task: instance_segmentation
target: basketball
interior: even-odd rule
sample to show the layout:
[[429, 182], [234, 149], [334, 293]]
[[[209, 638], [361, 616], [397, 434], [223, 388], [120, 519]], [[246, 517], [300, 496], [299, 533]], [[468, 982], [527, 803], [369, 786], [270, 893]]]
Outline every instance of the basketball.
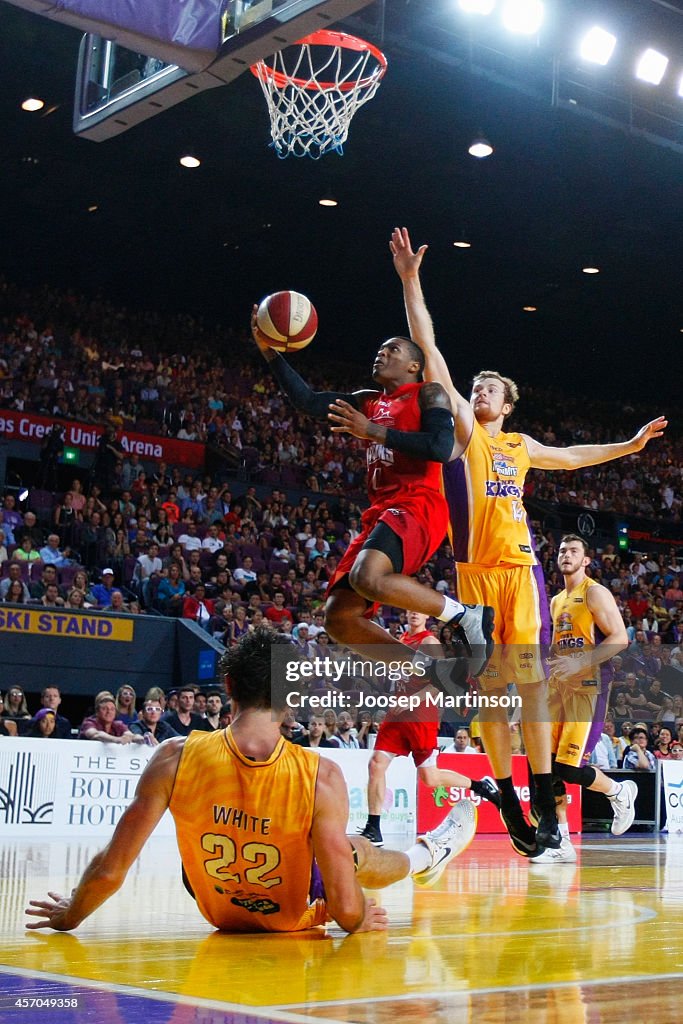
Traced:
[[294, 291], [280, 291], [265, 297], [260, 303], [257, 313], [257, 324], [261, 339], [273, 349], [282, 353], [300, 350], [308, 345], [315, 335], [318, 324], [317, 312], [308, 298], [302, 294]]

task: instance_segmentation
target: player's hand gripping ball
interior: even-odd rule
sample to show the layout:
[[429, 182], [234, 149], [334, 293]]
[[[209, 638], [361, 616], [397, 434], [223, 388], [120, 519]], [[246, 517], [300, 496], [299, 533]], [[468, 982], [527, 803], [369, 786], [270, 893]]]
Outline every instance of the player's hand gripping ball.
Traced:
[[277, 352], [285, 353], [299, 350], [307, 346], [315, 335], [318, 324], [317, 312], [308, 298], [302, 294], [294, 291], [280, 291], [267, 296], [261, 302], [256, 313], [256, 323], [260, 340]]

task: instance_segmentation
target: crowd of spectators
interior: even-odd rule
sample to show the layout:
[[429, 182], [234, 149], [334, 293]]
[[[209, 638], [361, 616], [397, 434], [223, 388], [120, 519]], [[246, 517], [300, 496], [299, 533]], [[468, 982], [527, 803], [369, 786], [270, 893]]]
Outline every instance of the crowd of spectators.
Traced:
[[[362, 443], [331, 435], [325, 426], [289, 408], [245, 333], [212, 326], [194, 318], [137, 313], [72, 293], [20, 289], [0, 280], [0, 407], [99, 424], [106, 428], [94, 472], [74, 479], [67, 491], [42, 490], [40, 502], [18, 507], [14, 492], [4, 495], [0, 512], [0, 602], [187, 617], [228, 646], [263, 622], [290, 635], [300, 650], [311, 657], [329, 650], [324, 618], [325, 586], [359, 527], [365, 481]], [[676, 678], [683, 673], [683, 562], [678, 551], [630, 556], [609, 546], [591, 553], [590, 575], [612, 589], [627, 626], [630, 645], [618, 668], [610, 714], [619, 738], [645, 720], [647, 733], [656, 722], [680, 739], [683, 718]], [[683, 447], [675, 433], [668, 434], [635, 457], [570, 473], [530, 472], [526, 486], [528, 497], [678, 522], [681, 516]], [[660, 409], [627, 407], [615, 400], [593, 400], [580, 415], [557, 412], [565, 406], [551, 390], [524, 389], [514, 425], [551, 445], [622, 440]], [[117, 428], [205, 442], [213, 456], [211, 472], [196, 473], [127, 455], [115, 441]], [[92, 709], [95, 733], [111, 736], [126, 726], [118, 741], [134, 742], [158, 735], [163, 695], [143, 700], [144, 728], [134, 731], [99, 693]], [[310, 351], [301, 356], [305, 375], [319, 387], [352, 388], [363, 381], [345, 379], [349, 368], [326, 363]], [[445, 542], [418, 578], [426, 585], [453, 594], [452, 549]], [[555, 564], [558, 536], [534, 527], [550, 598], [563, 586]], [[334, 722], [335, 744], [365, 743], [377, 722]], [[396, 637], [406, 628], [404, 612], [384, 607], [378, 620]], [[447, 654], [455, 653], [448, 627], [435, 627]], [[53, 716], [49, 710], [31, 723], [44, 736]], [[0, 720], [0, 732], [11, 728], [16, 716], [6, 709]], [[309, 740], [308, 722], [301, 732]]]

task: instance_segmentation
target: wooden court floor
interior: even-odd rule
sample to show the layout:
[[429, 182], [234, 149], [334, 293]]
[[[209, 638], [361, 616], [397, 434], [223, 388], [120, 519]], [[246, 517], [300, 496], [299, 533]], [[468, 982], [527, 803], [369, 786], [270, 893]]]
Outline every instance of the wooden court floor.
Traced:
[[195, 1024], [332, 1021], [359, 1024], [522, 1024], [605, 1024], [648, 1021], [672, 1024], [683, 1017], [683, 837], [643, 835], [617, 839], [604, 834], [583, 839], [578, 865], [530, 866], [500, 837], [478, 837], [432, 890], [417, 889], [408, 879], [381, 894], [392, 920], [389, 932], [347, 936], [337, 930], [293, 935], [230, 936], [211, 932], [180, 884], [178, 855], [172, 840], [152, 840], [121, 890], [74, 933], [27, 932], [22, 921], [25, 904], [50, 889], [67, 892], [100, 843], [0, 841], [0, 1021], [119, 1024]]

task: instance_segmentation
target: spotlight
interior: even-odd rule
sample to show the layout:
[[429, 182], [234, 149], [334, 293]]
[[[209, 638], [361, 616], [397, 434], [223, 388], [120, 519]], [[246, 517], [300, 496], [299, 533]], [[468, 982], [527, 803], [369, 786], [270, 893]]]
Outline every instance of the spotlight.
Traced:
[[642, 54], [636, 68], [636, 77], [641, 80], [650, 84], [659, 85], [664, 75], [669, 61], [667, 57], [650, 47]]
[[469, 154], [476, 158], [481, 159], [488, 157], [493, 153], [493, 147], [487, 139], [483, 137], [477, 137], [471, 144], [468, 150]]
[[470, 248], [471, 244], [464, 236], [460, 236], [459, 239], [453, 242], [454, 247], [465, 249]]
[[25, 501], [28, 497], [29, 492], [28, 488], [24, 487], [19, 491], [17, 497], [19, 502]]
[[483, 15], [489, 15], [495, 7], [496, 0], [459, 0], [459, 6], [464, 12]]
[[532, 305], [528, 305], [523, 307], [523, 311], [528, 312], [535, 312], [537, 311], [537, 307]]
[[535, 35], [540, 28], [544, 18], [544, 6], [541, 0], [507, 0], [502, 11], [502, 20], [505, 27], [513, 33], [525, 35]]
[[580, 55], [584, 60], [604, 66], [608, 63], [613, 53], [616, 43], [616, 37], [607, 31], [598, 26], [594, 26], [583, 38], [580, 48]]
[[582, 271], [584, 274], [593, 275], [600, 273], [600, 269], [590, 262], [583, 267], [582, 266]]
[[181, 157], [179, 161], [182, 166], [188, 168], [196, 168], [201, 165], [201, 161], [196, 157], [190, 154], [186, 154]]
[[326, 207], [335, 207], [338, 205], [338, 201], [331, 193], [327, 193], [319, 199], [319, 205]]
[[43, 100], [35, 97], [27, 97], [21, 104], [21, 108], [25, 111], [30, 112], [34, 112], [42, 109], [45, 105]]

